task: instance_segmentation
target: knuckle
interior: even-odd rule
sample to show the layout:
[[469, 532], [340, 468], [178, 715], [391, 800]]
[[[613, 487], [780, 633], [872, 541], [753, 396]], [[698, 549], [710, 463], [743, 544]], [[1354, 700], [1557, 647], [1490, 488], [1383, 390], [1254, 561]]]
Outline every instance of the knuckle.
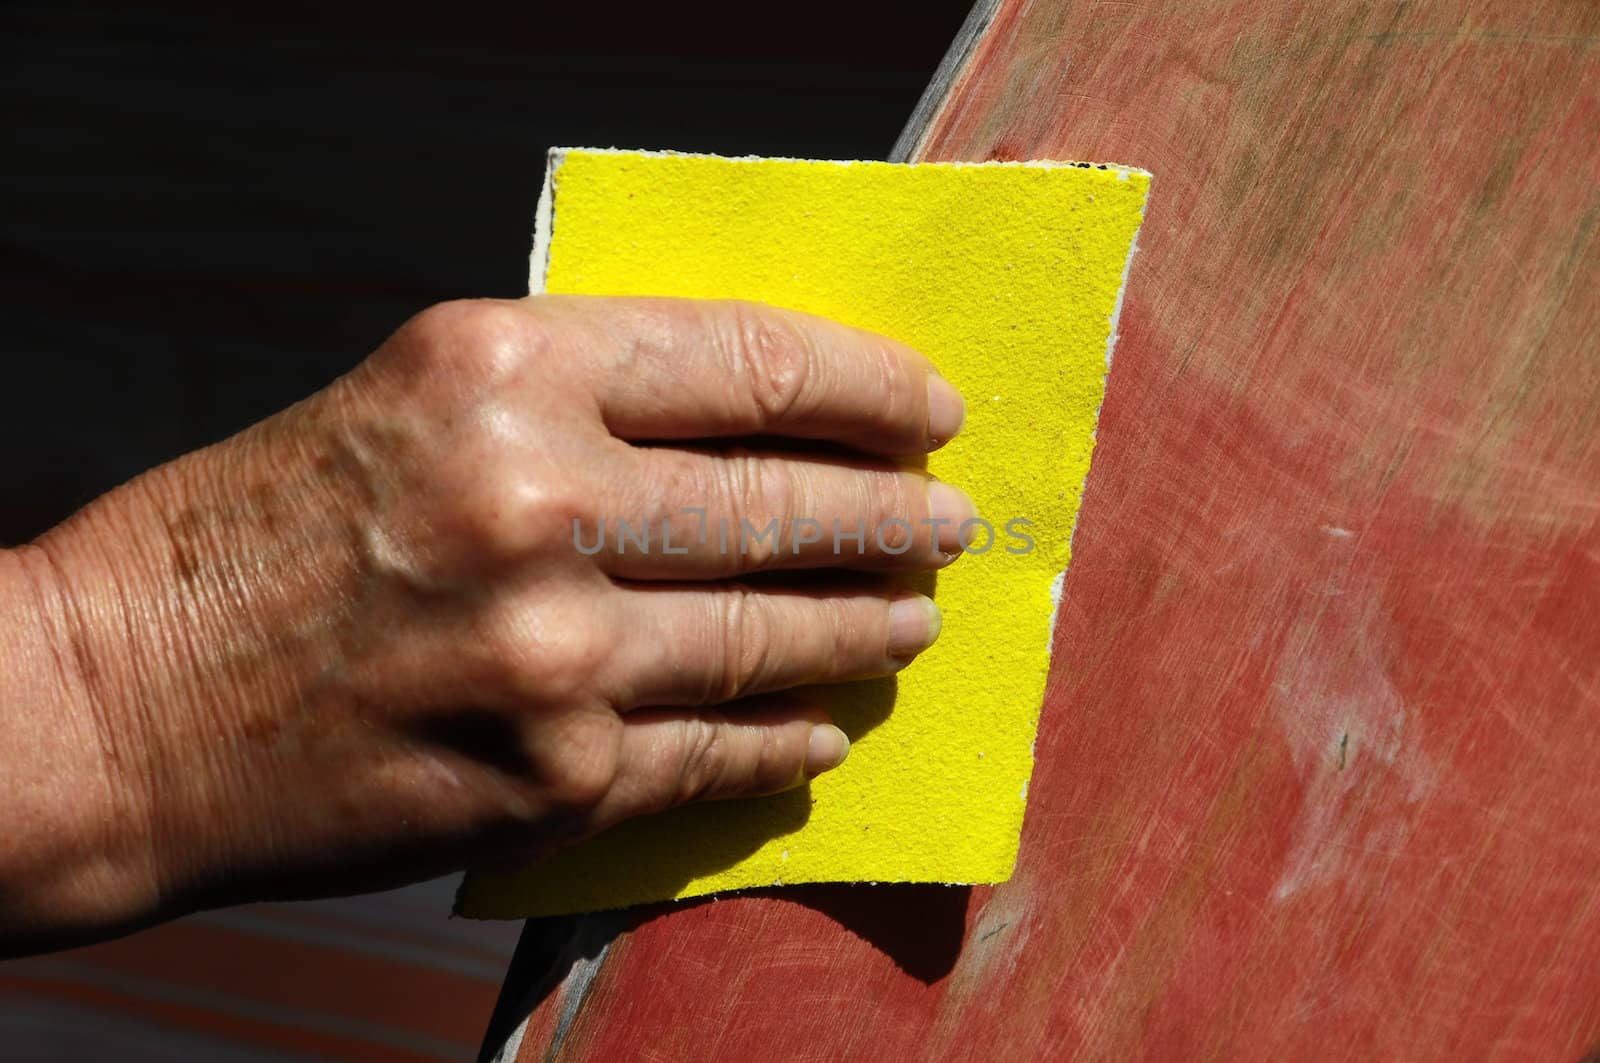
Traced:
[[551, 706], [586, 701], [595, 693], [608, 666], [614, 643], [591, 622], [572, 622], [555, 611], [519, 603], [498, 606], [478, 632], [479, 652], [485, 656], [488, 669], [517, 701]]
[[492, 447], [486, 453], [462, 461], [452, 484], [446, 488], [448, 504], [440, 508], [451, 515], [452, 529], [480, 559], [499, 560], [518, 558], [537, 551], [558, 549], [573, 540], [575, 520], [589, 534], [593, 534], [585, 493], [572, 475], [562, 476], [502, 459]]
[[754, 765], [752, 780], [764, 789], [780, 789], [798, 770], [781, 739], [778, 729], [769, 727], [761, 729], [759, 746]]
[[454, 301], [438, 304], [418, 314], [403, 328], [404, 346], [418, 357], [425, 368], [441, 374], [448, 373], [455, 382], [486, 387], [501, 385], [540, 361], [551, 343], [548, 331], [539, 318], [514, 302], [487, 299]]
[[794, 523], [797, 487], [783, 464], [746, 452], [729, 452], [720, 466], [721, 481], [717, 489], [737, 531], [738, 555], [730, 560], [733, 568], [758, 569], [770, 567], [779, 561], [786, 532]]
[[809, 390], [815, 368], [815, 350], [801, 328], [769, 312], [761, 312], [746, 304], [735, 304], [729, 342], [734, 371], [743, 377], [750, 398], [763, 425], [782, 424], [794, 411]]
[[905, 512], [895, 512], [885, 511], [872, 530], [871, 547], [889, 555], [893, 558], [905, 555], [910, 550], [914, 540], [914, 518]]
[[715, 790], [722, 780], [727, 762], [726, 718], [718, 713], [708, 713], [701, 717], [686, 721], [678, 777], [678, 783], [674, 797], [676, 803], [692, 802]]
[[734, 585], [720, 597], [719, 648], [706, 701], [716, 703], [735, 700], [757, 689], [768, 670], [772, 649], [771, 629], [759, 595], [745, 587]]
[[906, 532], [899, 522], [904, 522], [914, 528], [926, 509], [924, 478], [911, 474], [873, 470], [861, 473], [858, 481], [860, 493], [858, 511], [866, 516], [869, 530], [874, 536], [880, 528], [890, 546], [895, 546], [894, 536], [905, 537]]
[[819, 655], [821, 676], [835, 677], [850, 673], [852, 664], [858, 663], [874, 648], [881, 651], [884, 636], [863, 616], [863, 607], [858, 603], [833, 601], [817, 620], [816, 644], [826, 655]]
[[880, 338], [870, 346], [872, 358], [863, 360], [863, 367], [872, 374], [872, 386], [876, 394], [882, 397], [885, 423], [904, 427], [908, 441], [920, 442], [925, 434], [926, 416], [926, 387], [924, 370], [917, 366], [890, 341]]
[[506, 518], [500, 526], [500, 542], [521, 551], [570, 548], [575, 534], [575, 525], [588, 529], [594, 524], [590, 514], [591, 506], [580, 486], [569, 477], [543, 476], [522, 476], [503, 486], [500, 498]]
[[552, 744], [541, 773], [544, 792], [552, 804], [571, 813], [595, 808], [618, 783], [621, 761], [622, 721], [613, 714], [586, 715], [582, 719], [567, 726], [565, 734]]
[[536, 649], [537, 656], [533, 663], [538, 687], [542, 692], [559, 700], [573, 699], [597, 686], [597, 678], [604, 670], [609, 653], [610, 640], [599, 636], [586, 625], [566, 625], [560, 632], [547, 632]]

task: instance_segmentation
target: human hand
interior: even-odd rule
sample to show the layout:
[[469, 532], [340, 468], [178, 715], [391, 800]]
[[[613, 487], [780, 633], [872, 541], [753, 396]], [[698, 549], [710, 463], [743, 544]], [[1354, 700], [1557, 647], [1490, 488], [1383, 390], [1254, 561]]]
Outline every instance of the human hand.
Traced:
[[[58, 604], [47, 621], [90, 667], [73, 682], [101, 734], [122, 870], [85, 922], [130, 921], [247, 896], [333, 892], [422, 877], [476, 860], [527, 857], [632, 816], [693, 800], [766, 794], [794, 786], [842, 761], [848, 744], [817, 708], [782, 692], [797, 686], [891, 674], [937, 637], [938, 615], [930, 600], [897, 587], [884, 573], [940, 567], [959, 553], [958, 524], [973, 514], [965, 495], [892, 458], [916, 457], [948, 440], [962, 423], [961, 399], [921, 356], [889, 340], [803, 315], [735, 302], [549, 297], [440, 305], [408, 323], [354, 372], [304, 403], [234, 439], [166, 466], [102, 500], [34, 546]], [[855, 572], [818, 581], [818, 567]]]

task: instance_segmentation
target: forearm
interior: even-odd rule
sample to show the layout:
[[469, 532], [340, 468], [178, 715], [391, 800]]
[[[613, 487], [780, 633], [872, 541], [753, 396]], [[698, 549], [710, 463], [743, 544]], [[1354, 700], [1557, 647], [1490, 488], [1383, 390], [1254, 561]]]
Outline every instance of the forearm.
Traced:
[[277, 833], [271, 823], [240, 824], [239, 817], [270, 815], [272, 806], [237, 791], [275, 777], [274, 762], [292, 764], [295, 752], [274, 743], [283, 705], [304, 699], [329, 663], [329, 639], [352, 587], [351, 551], [332, 512], [332, 460], [306, 459], [324, 441], [315, 404], [304, 404], [233, 439], [165, 465], [106, 495], [34, 543], [3, 555], [0, 584], [7, 619], [0, 631], [0, 665], [11, 678], [12, 697], [0, 722], [0, 799], [13, 825], [0, 835], [0, 951], [58, 943], [148, 921], [193, 904], [219, 872], [246, 859], [229, 848], [236, 839], [262, 861], [261, 840]]
[[73, 631], [81, 624], [61, 594], [47, 553], [32, 547], [0, 553], [0, 667], [7, 677], [7, 696], [0, 722], [0, 801], [6, 826], [0, 832], [0, 955], [59, 939], [71, 940], [74, 926], [115, 917], [116, 909], [131, 910], [152, 894], [144, 803], [118, 789], [112, 769], [118, 751], [108, 743], [125, 738], [100, 726], [90, 702], [81, 650]]

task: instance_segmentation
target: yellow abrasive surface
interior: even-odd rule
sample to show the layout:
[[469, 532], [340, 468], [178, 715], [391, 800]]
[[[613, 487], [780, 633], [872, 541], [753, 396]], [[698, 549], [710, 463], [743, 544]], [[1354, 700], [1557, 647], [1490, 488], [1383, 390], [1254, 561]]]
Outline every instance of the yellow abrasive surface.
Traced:
[[[968, 399], [964, 432], [927, 461], [931, 472], [966, 489], [993, 528], [992, 545], [940, 572], [934, 594], [945, 616], [942, 638], [896, 679], [818, 689], [821, 699], [853, 742], [846, 764], [797, 791], [769, 798], [696, 805], [620, 825], [521, 873], [468, 875], [458, 904], [473, 917], [524, 917], [594, 910], [756, 886], [824, 881], [989, 883], [1006, 880], [1015, 864], [1049, 655], [1057, 579], [1070, 561], [1070, 538], [1091, 456], [1119, 297], [1151, 177], [1139, 171], [1047, 163], [905, 165], [571, 150], [552, 152], [533, 265], [535, 292], [740, 298], [812, 312], [894, 337], [924, 352]], [[974, 524], [971, 548], [979, 551], [992, 536]]]

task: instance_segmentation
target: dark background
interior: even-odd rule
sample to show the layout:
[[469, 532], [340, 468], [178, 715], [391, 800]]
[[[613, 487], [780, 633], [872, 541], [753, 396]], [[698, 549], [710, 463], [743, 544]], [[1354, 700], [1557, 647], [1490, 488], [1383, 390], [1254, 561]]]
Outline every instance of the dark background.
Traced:
[[[154, 465], [226, 436], [319, 388], [363, 357], [408, 316], [437, 300], [524, 294], [535, 200], [549, 146], [576, 145], [847, 158], [885, 157], [966, 13], [970, 0], [904, 0], [892, 3], [489, 4], [481, 6], [293, 2], [254, 6], [191, 2], [10, 4], [0, 8], [0, 74], [7, 148], [0, 166], [0, 545], [26, 542], [98, 494]], [[114, 944], [0, 965], [0, 1054], [9, 1059], [214, 1059], [389, 1058], [401, 1046], [428, 1059], [471, 1058], [519, 927], [446, 920], [452, 884], [442, 880], [387, 894], [298, 905], [260, 905], [201, 915]]]
[[844, 158], [885, 156], [965, 14], [970, 0], [852, 3], [489, 4], [412, 10], [401, 4], [291, 2], [268, 5], [31, 3], [0, 8], [0, 51], [8, 148], [0, 182], [0, 344], [0, 447], [6, 459], [0, 506], [0, 545], [27, 541], [102, 491], [161, 461], [226, 436], [320, 387], [360, 359], [411, 313], [444, 298], [524, 294], [534, 203], [549, 146], [608, 146]]

